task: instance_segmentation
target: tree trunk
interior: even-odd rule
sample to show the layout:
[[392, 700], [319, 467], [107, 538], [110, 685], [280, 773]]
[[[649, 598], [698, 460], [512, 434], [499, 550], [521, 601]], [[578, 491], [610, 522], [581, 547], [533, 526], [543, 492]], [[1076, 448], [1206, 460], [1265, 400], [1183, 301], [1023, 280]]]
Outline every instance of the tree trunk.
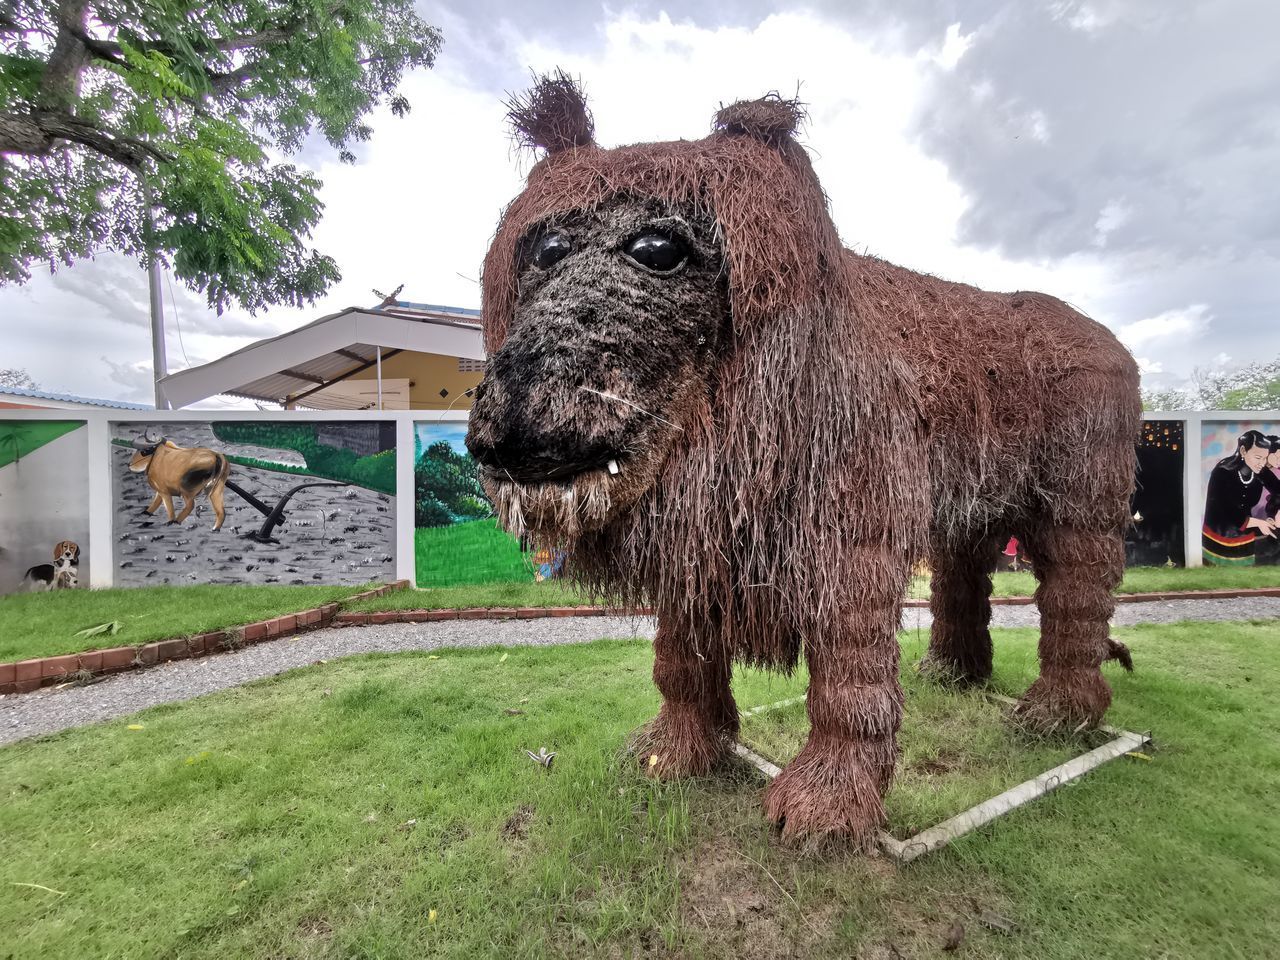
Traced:
[[40, 84], [40, 101], [43, 106], [52, 109], [70, 110], [78, 96], [81, 75], [88, 61], [88, 52], [80, 38], [86, 31], [88, 12], [88, 0], [60, 0], [56, 16], [58, 32]]

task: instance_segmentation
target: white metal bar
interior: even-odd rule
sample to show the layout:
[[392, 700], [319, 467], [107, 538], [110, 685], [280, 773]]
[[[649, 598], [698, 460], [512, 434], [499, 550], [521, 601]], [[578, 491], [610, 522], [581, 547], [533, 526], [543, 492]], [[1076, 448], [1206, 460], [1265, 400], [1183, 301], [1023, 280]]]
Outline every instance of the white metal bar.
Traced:
[[397, 579], [407, 580], [416, 588], [415, 511], [415, 461], [416, 453], [414, 420], [407, 418], [396, 420], [396, 495], [394, 503], [395, 561]]
[[1184, 540], [1184, 561], [1186, 568], [1203, 566], [1203, 554], [1201, 545], [1202, 514], [1204, 494], [1201, 488], [1201, 455], [1203, 414], [1190, 413], [1185, 416], [1183, 435], [1184, 465], [1183, 514]]
[[805, 696], [801, 695], [770, 704], [763, 705], [755, 707], [740, 713], [740, 717], [748, 717], [760, 714], [765, 712], [783, 708], [805, 700]]
[[740, 743], [734, 742], [732, 749], [735, 754], [749, 762], [768, 777], [773, 780], [781, 773], [781, 769], [767, 759], [752, 751]]
[[889, 847], [882, 845], [899, 863], [904, 864], [941, 847], [1015, 809], [1079, 777], [1103, 764], [1138, 748], [1151, 740], [1149, 736], [1125, 732], [1114, 740], [1024, 782], [953, 817]]
[[114, 450], [110, 440], [110, 421], [104, 416], [94, 416], [86, 419], [87, 467], [86, 475], [89, 536], [88, 553], [89, 587], [95, 589], [113, 587], [115, 567], [113, 553], [114, 546], [112, 522], [114, 515], [111, 485], [111, 460]]

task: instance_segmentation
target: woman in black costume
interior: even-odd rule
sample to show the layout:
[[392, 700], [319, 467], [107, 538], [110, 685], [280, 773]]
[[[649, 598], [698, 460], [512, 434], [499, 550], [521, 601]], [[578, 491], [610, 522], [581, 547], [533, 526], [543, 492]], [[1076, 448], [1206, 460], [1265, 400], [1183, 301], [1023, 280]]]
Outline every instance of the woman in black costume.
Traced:
[[1220, 461], [1211, 471], [1207, 491], [1202, 532], [1202, 553], [1205, 564], [1224, 565], [1252, 565], [1255, 561], [1255, 539], [1260, 535], [1276, 538], [1276, 525], [1273, 512], [1270, 519], [1253, 516], [1252, 511], [1266, 489], [1280, 505], [1280, 479], [1266, 467], [1272, 444], [1260, 431], [1250, 430], [1239, 437], [1235, 454]]

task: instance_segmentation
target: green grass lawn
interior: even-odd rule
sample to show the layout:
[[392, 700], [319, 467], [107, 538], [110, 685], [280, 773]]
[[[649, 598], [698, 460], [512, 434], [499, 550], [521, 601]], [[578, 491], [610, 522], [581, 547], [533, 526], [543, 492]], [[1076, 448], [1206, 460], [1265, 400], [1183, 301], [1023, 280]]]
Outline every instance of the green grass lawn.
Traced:
[[587, 605], [592, 601], [567, 585], [555, 580], [541, 583], [531, 582], [503, 582], [402, 590], [376, 598], [356, 601], [348, 608], [355, 611], [374, 611], [408, 609], [436, 609], [534, 607]]
[[[647, 643], [609, 641], [573, 648], [521, 648], [354, 658], [318, 665], [199, 700], [0, 749], [0, 945], [12, 957], [359, 958], [600, 956], [759, 957], [805, 956], [936, 957], [953, 920], [967, 929], [959, 955], [974, 958], [1250, 958], [1274, 955], [1280, 921], [1280, 838], [1275, 829], [1280, 782], [1280, 658], [1274, 624], [1183, 624], [1115, 631], [1133, 650], [1138, 673], [1109, 672], [1117, 694], [1110, 721], [1156, 734], [1150, 761], [1122, 758], [905, 868], [849, 854], [812, 855], [782, 844], [759, 815], [760, 776], [741, 765], [712, 778], [664, 785], [646, 782], [619, 753], [628, 733], [657, 709]], [[1034, 631], [997, 631], [996, 688], [1018, 692], [1034, 675]], [[742, 707], [783, 699], [801, 682], [746, 672], [734, 684]], [[1017, 933], [999, 935], [972, 919], [986, 909], [1017, 923]], [[543, 745], [558, 754], [550, 774], [523, 756]], [[907, 702], [912, 724], [934, 721], [921, 693]], [[920, 656], [924, 637], [903, 635], [905, 670]]]
[[415, 529], [415, 566], [417, 583], [424, 587], [437, 587], [461, 584], [485, 584], [505, 582], [530, 584], [534, 582], [533, 567], [528, 555], [522, 553], [515, 538], [497, 528], [496, 520], [490, 518], [431, 528]]
[[[498, 557], [482, 576], [493, 578], [492, 582], [467, 575], [469, 561], [461, 558], [448, 574], [448, 586], [401, 591], [355, 604], [350, 609], [366, 611], [421, 609], [586, 605], [590, 599], [557, 582], [535, 583], [528, 567], [518, 567], [514, 558], [501, 554], [500, 545], [494, 547]], [[1206, 567], [1189, 569], [1156, 567], [1129, 568], [1117, 594], [1170, 591], [1280, 587], [1280, 566], [1235, 569]], [[996, 573], [993, 592], [1000, 597], [1029, 596], [1034, 593], [1035, 581], [1030, 572]], [[929, 578], [916, 578], [908, 594], [915, 599], [927, 599], [929, 595]], [[436, 531], [418, 530], [419, 583], [427, 582], [422, 579], [423, 535], [456, 530], [462, 524]], [[494, 529], [495, 540], [505, 536]]]
[[[0, 597], [0, 662], [58, 655], [112, 647], [136, 645], [239, 625], [309, 608], [343, 598], [366, 588], [333, 586], [262, 586], [216, 586], [156, 587], [101, 590], [75, 590], [17, 594]], [[103, 633], [90, 637], [77, 637], [75, 632], [114, 620], [122, 625], [116, 634]]]

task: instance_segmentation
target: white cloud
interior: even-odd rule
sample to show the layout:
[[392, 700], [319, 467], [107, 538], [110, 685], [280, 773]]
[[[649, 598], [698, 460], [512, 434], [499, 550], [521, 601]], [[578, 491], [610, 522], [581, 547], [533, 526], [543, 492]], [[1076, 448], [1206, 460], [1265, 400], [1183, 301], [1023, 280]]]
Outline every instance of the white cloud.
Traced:
[[108, 377], [122, 388], [116, 398], [132, 402], [149, 403], [154, 400], [154, 391], [152, 375], [152, 363], [148, 361], [140, 361], [124, 363], [116, 362], [103, 355], [99, 360], [108, 367]]
[[[1018, 259], [959, 242], [959, 223], [972, 206], [956, 172], [921, 146], [919, 118], [934, 105], [935, 83], [960, 83], [982, 25], [965, 34], [958, 23], [938, 28], [927, 42], [914, 51], [879, 42], [878, 34], [810, 13], [776, 14], [752, 27], [717, 27], [605, 12], [594, 44], [520, 37], [504, 22], [487, 35], [471, 22], [451, 21], [453, 49], [502, 46], [503, 59], [543, 71], [559, 66], [583, 78], [597, 121], [597, 139], [604, 145], [705, 135], [718, 105], [775, 90], [810, 103], [812, 118], [803, 136], [828, 195], [836, 224], [849, 246], [936, 275], [993, 289], [1039, 289], [1056, 295], [1118, 329], [1128, 345], [1143, 348], [1145, 372], [1185, 370], [1195, 361], [1195, 342], [1213, 320], [1201, 299], [1212, 300], [1226, 317], [1235, 312], [1199, 288], [1162, 296], [1192, 305], [1151, 316], [1150, 290], [1172, 269], [1166, 264], [1137, 265], [1100, 249], [1121, 245], [1133, 214], [1125, 190], [1084, 212], [1096, 235], [1092, 251], [1063, 256]], [[500, 94], [469, 83], [447, 46], [436, 69], [408, 77], [402, 86], [414, 109], [403, 121], [381, 113], [355, 167], [319, 157], [325, 212], [313, 242], [338, 260], [344, 278], [315, 308], [277, 308], [257, 317], [216, 316], [175, 283], [177, 322], [167, 293], [170, 369], [183, 366], [178, 322], [190, 362], [197, 363], [344, 307], [374, 303], [373, 288], [389, 290], [404, 282], [404, 299], [478, 307], [480, 264], [502, 208], [518, 193], [531, 158], [513, 154]], [[0, 293], [0, 312], [12, 361], [55, 390], [146, 400], [151, 393], [140, 372], [149, 367], [145, 277], [119, 258], [104, 258]], [[1055, 114], [1006, 100], [988, 80], [963, 80], [986, 90], [989, 121], [1030, 149], [1048, 150], [1051, 115], [1059, 145], [1070, 139]], [[1114, 7], [1064, 2], [1058, 14], [1083, 31], [1114, 20]], [[76, 354], [110, 357], [110, 366], [68, 362]]]
[[1132, 210], [1123, 199], [1112, 199], [1107, 202], [1101, 210], [1095, 223], [1095, 244], [1100, 247], [1105, 246], [1109, 235], [1129, 221], [1132, 215]]
[[954, 69], [971, 45], [974, 39], [974, 33], [962, 34], [960, 23], [953, 23], [947, 28], [942, 45], [933, 58], [935, 63], [944, 70], [950, 70]]
[[1120, 340], [1132, 349], [1158, 341], [1174, 337], [1184, 342], [1207, 331], [1213, 319], [1207, 304], [1192, 304], [1185, 307], [1174, 309], [1121, 326], [1116, 332]]

